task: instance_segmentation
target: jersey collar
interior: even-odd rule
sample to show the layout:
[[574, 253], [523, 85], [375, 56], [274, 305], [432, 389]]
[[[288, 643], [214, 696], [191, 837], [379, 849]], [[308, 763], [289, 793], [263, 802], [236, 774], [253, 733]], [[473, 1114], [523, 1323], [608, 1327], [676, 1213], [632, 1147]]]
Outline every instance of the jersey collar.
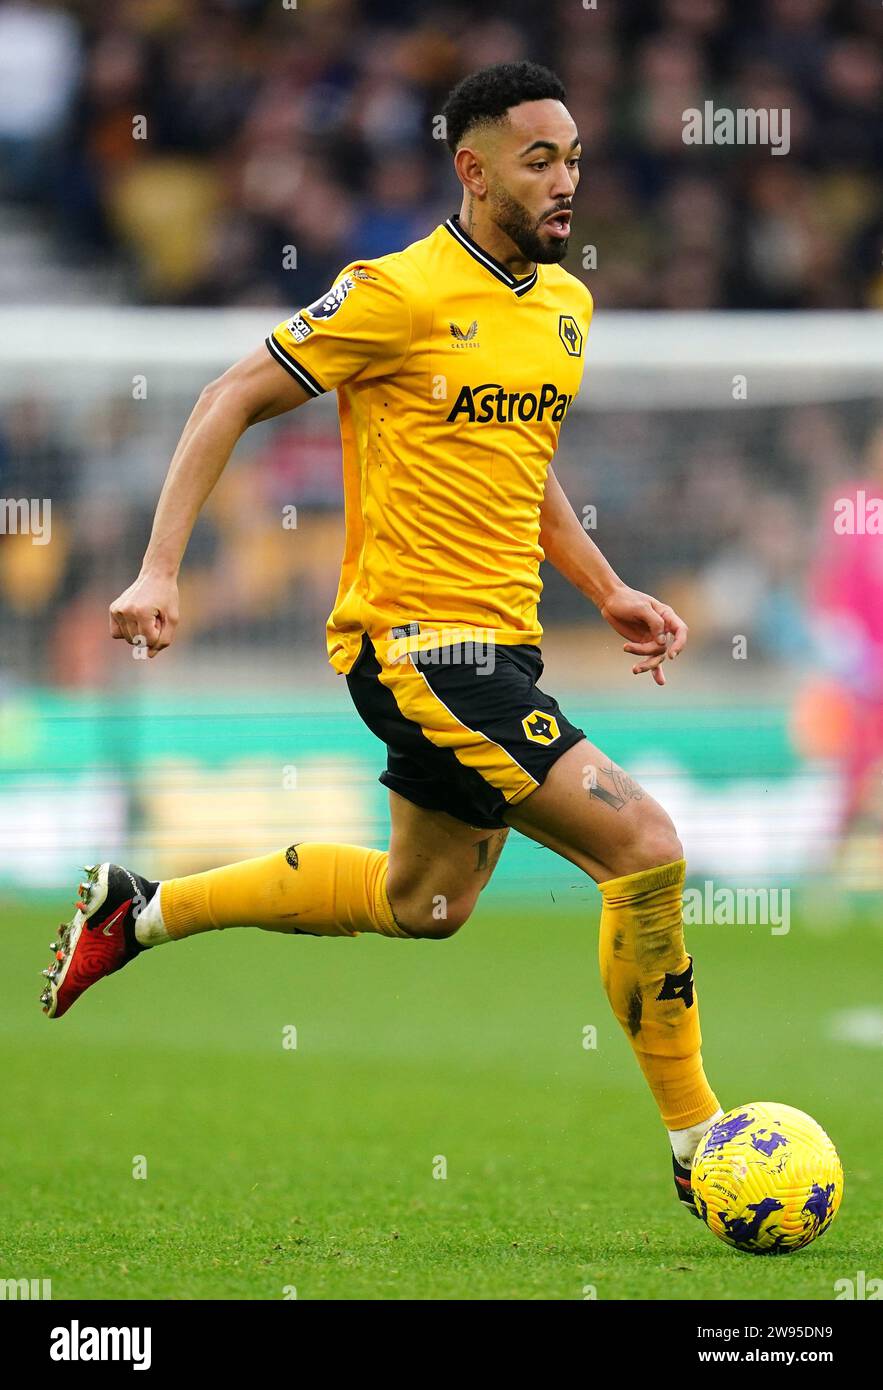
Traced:
[[477, 244], [461, 225], [458, 214], [454, 214], [443, 224], [449, 233], [461, 244], [466, 251], [500, 281], [515, 292], [516, 297], [523, 297], [536, 285], [538, 278], [537, 266], [529, 276], [518, 279], [509, 272], [504, 265]]

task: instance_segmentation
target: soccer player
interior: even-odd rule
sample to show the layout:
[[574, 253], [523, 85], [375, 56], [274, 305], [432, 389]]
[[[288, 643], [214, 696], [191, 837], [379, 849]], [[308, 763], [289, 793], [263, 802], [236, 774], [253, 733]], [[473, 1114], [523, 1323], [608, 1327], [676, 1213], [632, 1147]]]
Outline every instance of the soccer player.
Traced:
[[328, 624], [328, 654], [366, 724], [386, 746], [391, 832], [388, 852], [342, 844], [298, 843], [266, 856], [158, 883], [115, 864], [90, 867], [72, 922], [64, 925], [41, 1001], [50, 1017], [60, 1018], [89, 986], [161, 943], [233, 926], [323, 937], [373, 932], [398, 939], [448, 938], [465, 923], [490, 878], [511, 828], [554, 850], [597, 881], [602, 897], [600, 963], [605, 988], [670, 1133], [678, 1195], [694, 1211], [689, 1169], [701, 1136], [721, 1111], [703, 1071], [697, 999], [682, 930], [683, 852], [671, 820], [659, 804], [569, 721], [554, 698], [540, 689], [539, 562], [545, 557], [596, 606], [634, 659], [632, 670], [665, 685], [664, 666], [684, 649], [688, 629], [671, 607], [623, 583], [582, 528], [550, 466], [562, 423], [580, 384], [593, 303], [587, 288], [564, 270], [581, 144], [559, 80], [542, 66], [498, 64], [463, 79], [445, 105], [447, 138], [463, 190], [461, 212], [403, 251], [346, 266], [326, 295], [277, 326], [262, 345], [204, 389], [187, 423], [165, 480], [139, 577], [110, 607], [111, 635], [159, 654], [172, 642], [178, 621], [177, 574], [197, 515], [246, 428], [337, 389], [343, 452], [346, 536], [338, 598]]

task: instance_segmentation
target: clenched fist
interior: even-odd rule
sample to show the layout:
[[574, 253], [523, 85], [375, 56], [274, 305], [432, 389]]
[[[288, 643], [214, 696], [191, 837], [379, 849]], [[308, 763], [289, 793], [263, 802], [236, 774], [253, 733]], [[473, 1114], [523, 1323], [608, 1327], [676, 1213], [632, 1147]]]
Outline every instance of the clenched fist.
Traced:
[[144, 573], [110, 605], [110, 634], [115, 639], [123, 639], [132, 645], [144, 645], [151, 659], [171, 644], [177, 627], [179, 615], [177, 580], [173, 577], [158, 576]]

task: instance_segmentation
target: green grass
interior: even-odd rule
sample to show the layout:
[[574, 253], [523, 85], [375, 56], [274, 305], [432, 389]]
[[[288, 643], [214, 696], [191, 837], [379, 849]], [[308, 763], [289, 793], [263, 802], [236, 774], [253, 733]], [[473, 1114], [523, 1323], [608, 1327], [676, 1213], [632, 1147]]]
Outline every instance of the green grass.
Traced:
[[[883, 937], [867, 924], [824, 936], [795, 922], [787, 938], [746, 927], [693, 928], [690, 938], [702, 997], [706, 1063], [725, 1106], [753, 1099], [780, 1099], [812, 1112], [836, 1139], [846, 1170], [846, 1199], [832, 1229], [817, 1245], [788, 1258], [766, 1259], [733, 1253], [677, 1205], [666, 1140], [627, 1044], [609, 1014], [597, 977], [595, 912], [525, 894], [519, 903], [489, 891], [468, 927], [448, 942], [286, 939], [255, 931], [231, 931], [159, 949], [93, 991], [61, 1022], [46, 1021], [38, 1008], [39, 971], [65, 902], [3, 904], [3, 1092], [0, 1158], [4, 1192], [1, 1277], [52, 1278], [53, 1298], [280, 1299], [287, 1285], [302, 1299], [580, 1299], [591, 1284], [600, 1299], [831, 1299], [838, 1278], [879, 1275], [881, 1093], [877, 1052], [827, 1037], [832, 1012], [875, 1005]], [[580, 1045], [586, 1023], [598, 1027], [597, 1051]], [[283, 1050], [283, 1028], [297, 1026], [298, 1050]], [[147, 1158], [147, 1180], [133, 1180], [133, 1161]], [[447, 1159], [447, 1179], [432, 1178], [436, 1155]]]

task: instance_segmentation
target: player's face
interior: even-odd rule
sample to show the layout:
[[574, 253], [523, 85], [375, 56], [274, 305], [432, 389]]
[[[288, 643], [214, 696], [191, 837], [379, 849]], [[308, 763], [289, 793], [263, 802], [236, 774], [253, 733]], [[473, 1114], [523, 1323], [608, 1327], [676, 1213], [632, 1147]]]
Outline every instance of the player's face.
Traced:
[[488, 170], [488, 207], [495, 223], [509, 236], [526, 259], [540, 263], [559, 263], [567, 254], [570, 229], [572, 200], [579, 180], [580, 143], [573, 120], [562, 103], [551, 99], [524, 103], [510, 109], [508, 121], [500, 128]]

